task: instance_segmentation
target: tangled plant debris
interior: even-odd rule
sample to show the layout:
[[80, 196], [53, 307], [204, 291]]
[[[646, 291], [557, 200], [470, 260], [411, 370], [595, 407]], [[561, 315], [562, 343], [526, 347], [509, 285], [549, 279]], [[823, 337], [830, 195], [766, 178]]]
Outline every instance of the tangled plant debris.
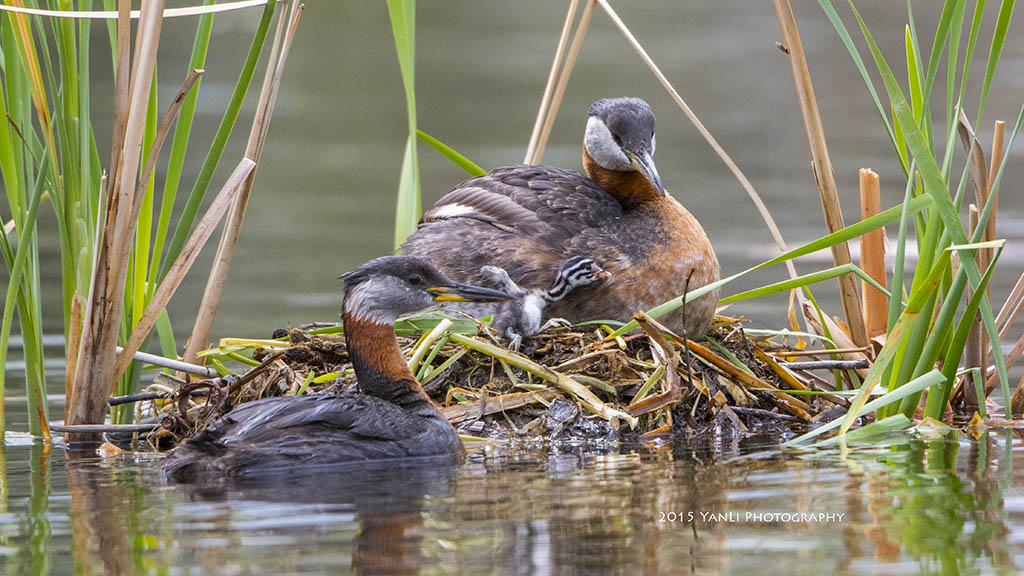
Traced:
[[[675, 335], [642, 313], [636, 317], [643, 331], [611, 339], [608, 325], [594, 324], [543, 333], [528, 340], [519, 354], [510, 350], [487, 324], [463, 318], [449, 318], [429, 313], [398, 322], [398, 341], [420, 383], [456, 429], [467, 437], [529, 442], [598, 443], [626, 439], [655, 442], [670, 435], [693, 438], [771, 433], [785, 435], [814, 424], [818, 416], [828, 422], [842, 415], [849, 405], [841, 389], [845, 377], [823, 378], [833, 371], [852, 370], [848, 361], [831, 360], [829, 350], [796, 350], [793, 334], [748, 336], [741, 319], [718, 317], [706, 339], [697, 342]], [[223, 375], [190, 382], [162, 372], [142, 395], [112, 399], [112, 404], [139, 399], [136, 415], [153, 431], [140, 437], [150, 445], [163, 449], [194, 435], [240, 404], [272, 396], [321, 393], [342, 394], [356, 386], [341, 326], [319, 324], [276, 332], [271, 340], [223, 339], [219, 345], [203, 354]], [[139, 428], [132, 428], [118, 438], [124, 443], [140, 439]], [[247, 371], [227, 368], [240, 363]]]

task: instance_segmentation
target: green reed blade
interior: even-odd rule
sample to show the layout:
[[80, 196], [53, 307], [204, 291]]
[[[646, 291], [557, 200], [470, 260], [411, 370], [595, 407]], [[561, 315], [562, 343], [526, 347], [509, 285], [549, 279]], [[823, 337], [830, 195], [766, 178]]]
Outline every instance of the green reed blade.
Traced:
[[[28, 212], [22, 225], [18, 230], [18, 246], [10, 267], [10, 274], [0, 328], [0, 367], [4, 368], [0, 376], [0, 398], [4, 397], [6, 371], [6, 361], [15, 305], [15, 299], [21, 292], [20, 288], [23, 274], [30, 253], [34, 252], [32, 238], [34, 233], [40, 202], [42, 195], [44, 178], [39, 178], [31, 196]], [[28, 341], [35, 338], [36, 334], [26, 332], [23, 328], [23, 340], [28, 346]], [[0, 432], [5, 430], [3, 408], [0, 406]], [[50, 157], [45, 156], [40, 167], [45, 170]], [[30, 310], [22, 309], [25, 317], [32, 317]], [[31, 414], [32, 403], [29, 399], [29, 413]], [[45, 399], [46, 395], [44, 388], [41, 397]], [[26, 300], [31, 299], [31, 294], [28, 294]], [[6, 235], [3, 242], [7, 244]]]
[[[797, 248], [755, 266], [692, 291], [686, 295], [686, 302], [691, 301], [704, 295], [749, 273], [828, 248], [842, 242], [857, 238], [868, 232], [898, 221], [906, 206], [906, 213], [914, 214], [932, 205], [933, 201], [929, 196], [923, 195], [912, 199], [909, 203], [898, 205]], [[651, 317], [656, 318], [680, 307], [684, 301], [682, 295], [647, 311]], [[622, 335], [637, 328], [638, 324], [634, 319], [617, 329], [606, 338], [611, 339]]]
[[[895, 150], [899, 152], [900, 147], [897, 142], [896, 135], [885, 111], [864, 63], [859, 54], [848, 31], [835, 10], [830, 0], [818, 0], [819, 4], [832, 24], [855, 64], [871, 96], [881, 120], [886, 129], [891, 142]], [[908, 174], [908, 166], [905, 162], [902, 166], [905, 175]]]
[[399, 248], [406, 238], [416, 230], [421, 211], [418, 177], [418, 162], [416, 156], [416, 140], [411, 134], [407, 140], [400, 176], [397, 200], [394, 239], [395, 249]]
[[849, 263], [820, 271], [799, 276], [795, 278], [767, 285], [732, 295], [719, 300], [720, 305], [769, 295], [783, 292], [839, 277], [851, 273], [855, 274], [888, 296], [890, 295], [889, 291], [868, 275], [856, 265]]
[[[907, 141], [925, 184], [925, 192], [933, 198], [935, 208], [952, 241], [957, 244], [967, 244], [967, 235], [961, 223], [945, 182], [941, 174], [928, 142], [916, 125], [910, 126], [912, 116], [907, 103], [895, 78], [868, 29], [851, 1], [851, 6], [868, 43], [881, 75], [894, 110], [901, 120], [907, 133]], [[980, 305], [983, 322], [993, 347], [998, 350], [1000, 339], [989, 300], [984, 294]], [[981, 274], [974, 258], [969, 255], [961, 260], [961, 264], [966, 270], [971, 287], [976, 290], [981, 279]], [[1004, 361], [1001, 354], [994, 354], [1002, 388], [1008, 390], [1009, 386]], [[990, 210], [986, 209], [981, 221], [987, 221]], [[1005, 408], [1010, 418], [1010, 406], [1007, 401]], [[979, 227], [979, 233], [984, 231], [984, 227]], [[987, 208], [991, 209], [991, 200]]]
[[1000, 60], [1014, 6], [1016, 0], [1002, 0], [993, 36], [986, 67], [981, 94], [979, 99], [976, 125], [980, 125], [996, 68]]
[[[855, 419], [874, 410], [898, 401], [909, 395], [920, 392], [944, 381], [945, 377], [939, 370], [933, 370], [892, 392], [887, 393], [871, 401], [864, 404], [855, 412], [850, 412], [847, 417], [841, 417], [834, 420], [785, 443], [784, 446], [793, 446], [807, 441], [829, 431], [841, 426], [851, 415]], [[868, 386], [862, 386], [861, 390], [866, 390]]]
[[[157, 228], [152, 253], [153, 258], [150, 282], [154, 282], [162, 260], [164, 245], [174, 208], [185, 160], [199, 93], [202, 81], [200, 76], [193, 88], [186, 96], [178, 113], [166, 171]], [[204, 69], [209, 46], [214, 14], [203, 14], [199, 19], [186, 75], [193, 70]], [[215, 4], [217, 0], [204, 0], [203, 6]]]
[[471, 176], [476, 177], [485, 175], [486, 171], [470, 160], [434, 137], [421, 130], [417, 129], [416, 134], [419, 139], [433, 148], [465, 171]]
[[[974, 293], [968, 302], [960, 321], [953, 335], [952, 341], [945, 354], [942, 371], [947, 378], [943, 384], [930, 392], [925, 408], [925, 415], [941, 420], [952, 391], [953, 380], [966, 346], [967, 341], [979, 307], [1002, 251], [1001, 246], [995, 253], [982, 279], [979, 290]], [[906, 399], [901, 409], [904, 414], [915, 411], [920, 399], [917, 395]], [[977, 396], [980, 404], [984, 404], [984, 393]], [[1008, 395], [1003, 402], [1010, 404]], [[995, 355], [1001, 355], [1001, 351], [997, 349]], [[953, 308], [950, 317], [955, 313], [955, 305]], [[948, 326], [943, 326], [944, 332], [948, 330]], [[934, 356], [930, 366], [934, 366]], [[958, 273], [958, 278], [963, 275]]]
[[388, 8], [406, 97], [409, 132], [401, 172], [396, 204], [395, 229], [395, 249], [399, 248], [403, 241], [414, 232], [421, 214], [421, 205], [419, 171], [416, 140], [417, 130], [415, 88], [415, 0], [388, 0]]

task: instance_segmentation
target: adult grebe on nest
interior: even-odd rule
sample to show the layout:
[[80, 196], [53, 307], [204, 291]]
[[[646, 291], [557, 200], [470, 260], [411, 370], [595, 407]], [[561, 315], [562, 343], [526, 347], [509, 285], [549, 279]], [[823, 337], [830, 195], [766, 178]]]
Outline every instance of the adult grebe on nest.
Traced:
[[[699, 221], [664, 189], [653, 160], [655, 150], [654, 115], [649, 105], [639, 98], [600, 99], [589, 107], [582, 152], [585, 174], [548, 166], [520, 165], [499, 168], [459, 184], [424, 214], [418, 229], [404, 244], [402, 253], [423, 258], [454, 279], [477, 284], [487, 280], [483, 266], [503, 268], [514, 283], [526, 290], [546, 289], [564, 261], [573, 257], [588, 257], [610, 274], [609, 280], [577, 288], [559, 301], [551, 302], [543, 312], [574, 322], [602, 319], [628, 321], [637, 310], [647, 310], [684, 293], [691, 272], [690, 291], [720, 279], [720, 267], [712, 246]], [[715, 290], [684, 307], [664, 316], [659, 320], [673, 330], [699, 337], [710, 325], [719, 293]], [[465, 306], [466, 310], [479, 316], [491, 313], [478, 306]]]
[[168, 479], [178, 481], [215, 480], [299, 465], [328, 465], [354, 461], [423, 456], [462, 454], [463, 448], [456, 432], [430, 400], [409, 369], [395, 339], [394, 324], [399, 316], [428, 308], [438, 302], [506, 302], [513, 298], [504, 292], [453, 282], [420, 258], [391, 256], [379, 258], [341, 276], [346, 286], [342, 313], [348, 350], [358, 382], [358, 391], [334, 395], [320, 394], [269, 398], [245, 404], [222, 417], [195, 437], [178, 446], [164, 461], [163, 472]]

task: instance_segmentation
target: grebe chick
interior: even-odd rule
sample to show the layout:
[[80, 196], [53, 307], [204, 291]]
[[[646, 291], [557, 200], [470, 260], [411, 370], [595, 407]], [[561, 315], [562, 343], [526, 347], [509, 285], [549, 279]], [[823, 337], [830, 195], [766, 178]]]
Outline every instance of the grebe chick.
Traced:
[[[546, 166], [518, 165], [499, 168], [459, 184], [425, 212], [417, 231], [403, 244], [402, 253], [426, 259], [455, 280], [479, 284], [484, 278], [480, 271], [485, 264], [501, 267], [517, 285], [529, 288], [545, 287], [565, 260], [577, 255], [592, 258], [611, 274], [609, 281], [581, 287], [559, 301], [550, 303], [548, 314], [575, 322], [597, 319], [629, 321], [637, 310], [648, 310], [684, 293], [691, 270], [690, 291], [720, 279], [720, 267], [712, 246], [699, 221], [665, 190], [653, 160], [656, 145], [654, 115], [649, 105], [639, 98], [600, 99], [589, 107], [583, 139], [582, 160], [587, 177], [575, 171]], [[699, 337], [710, 326], [719, 294], [715, 291], [687, 304], [684, 312], [681, 308], [658, 319], [675, 332]]]
[[514, 282], [504, 269], [494, 266], [483, 266], [480, 273], [517, 299], [497, 305], [494, 315], [494, 328], [510, 339], [510, 348], [518, 351], [523, 338], [529, 338], [553, 326], [570, 325], [569, 321], [559, 318], [552, 318], [541, 325], [544, 310], [550, 303], [559, 301], [576, 288], [589, 285], [608, 278], [610, 274], [601, 269], [592, 259], [578, 256], [569, 259], [564, 262], [553, 284], [547, 289], [524, 289]]
[[453, 282], [423, 260], [406, 256], [388, 256], [373, 260], [341, 276], [346, 285], [342, 312], [347, 346], [358, 381], [358, 391], [334, 395], [319, 394], [267, 398], [240, 406], [179, 446], [164, 460], [163, 471], [168, 480], [183, 481], [237, 477], [305, 465], [329, 465], [352, 461], [438, 455], [462, 454], [461, 440], [409, 370], [395, 338], [394, 323], [399, 316], [434, 306], [436, 302], [503, 302], [513, 298], [504, 292]]

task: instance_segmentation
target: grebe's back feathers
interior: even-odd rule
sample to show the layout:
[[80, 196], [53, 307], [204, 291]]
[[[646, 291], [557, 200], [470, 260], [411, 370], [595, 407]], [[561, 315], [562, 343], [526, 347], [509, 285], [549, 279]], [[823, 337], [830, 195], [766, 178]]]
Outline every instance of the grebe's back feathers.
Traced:
[[291, 396], [263, 399], [240, 406], [207, 428], [193, 440], [182, 444], [167, 457], [162, 470], [168, 478], [179, 481], [262, 473], [293, 465], [329, 465], [358, 460], [373, 460], [437, 454], [455, 454], [462, 451], [461, 443], [444, 420], [425, 417], [432, 406], [423, 404], [423, 413], [406, 410], [376, 397], [357, 393], [347, 393], [339, 395], [316, 394], [298, 397]]

